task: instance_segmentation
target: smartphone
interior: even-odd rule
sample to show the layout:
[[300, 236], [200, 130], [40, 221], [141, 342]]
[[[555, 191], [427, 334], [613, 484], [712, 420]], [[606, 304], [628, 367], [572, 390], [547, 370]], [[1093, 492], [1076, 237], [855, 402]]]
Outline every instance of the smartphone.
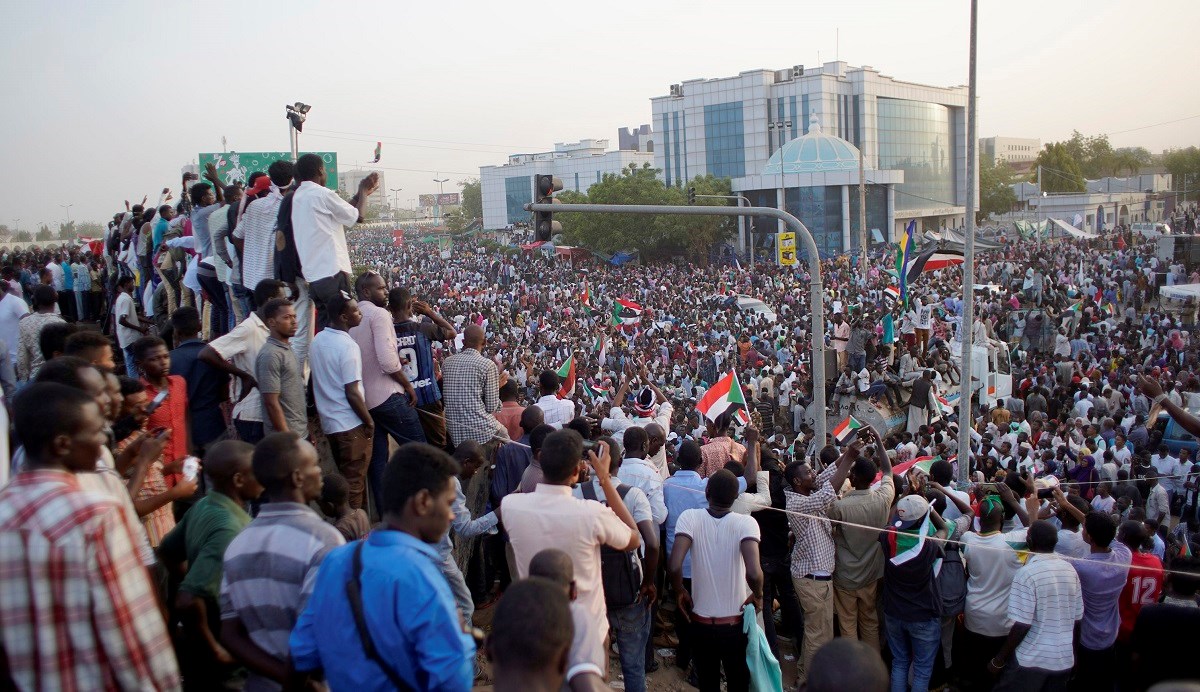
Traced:
[[165, 401], [168, 397], [170, 391], [165, 389], [158, 393], [146, 408], [146, 414], [149, 415], [155, 412]]
[[195, 480], [198, 474], [200, 463], [199, 457], [189, 456], [184, 459], [182, 467], [182, 474], [188, 481]]

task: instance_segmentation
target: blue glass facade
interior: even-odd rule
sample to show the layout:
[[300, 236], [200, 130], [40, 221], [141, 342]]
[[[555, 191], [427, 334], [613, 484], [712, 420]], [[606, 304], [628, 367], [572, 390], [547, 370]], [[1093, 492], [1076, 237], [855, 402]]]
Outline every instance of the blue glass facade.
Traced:
[[937, 104], [886, 98], [877, 98], [879, 154], [879, 169], [902, 169], [905, 174], [905, 183], [896, 186], [895, 205], [897, 209], [910, 209], [934, 206], [957, 206], [956, 189], [957, 140], [954, 115], [949, 107]]
[[741, 178], [746, 175], [743, 112], [743, 105], [741, 101], [704, 106], [704, 122], [707, 171], [717, 177]]
[[661, 117], [661, 129], [663, 140], [664, 166], [663, 171], [665, 178], [665, 184], [668, 186], [672, 185], [671, 168], [671, 133], [669, 123], [668, 114], [664, 112]]
[[505, 193], [507, 220], [507, 224], [528, 223], [531, 217], [530, 212], [525, 211], [524, 205], [533, 200], [532, 176], [514, 176], [505, 178]]
[[843, 253], [842, 235], [842, 195], [840, 186], [821, 186], [817, 187], [789, 188], [785, 194], [785, 210], [797, 217], [812, 233], [822, 259]]
[[680, 150], [681, 144], [681, 140], [685, 139], [685, 135], [680, 134], [684, 131], [680, 129], [679, 115], [681, 114], [677, 111], [672, 114], [673, 127], [676, 134], [674, 142], [675, 170], [675, 179], [677, 185], [682, 185], [684, 181], [684, 177], [681, 170], [681, 154]]

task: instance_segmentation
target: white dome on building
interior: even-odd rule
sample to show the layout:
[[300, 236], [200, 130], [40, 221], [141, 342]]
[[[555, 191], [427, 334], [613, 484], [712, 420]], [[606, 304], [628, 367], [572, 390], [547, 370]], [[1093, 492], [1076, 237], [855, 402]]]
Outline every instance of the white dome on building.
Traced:
[[859, 165], [859, 150], [851, 143], [841, 138], [823, 133], [817, 115], [813, 114], [810, 119], [809, 130], [807, 134], [787, 142], [783, 147], [772, 154], [762, 172], [763, 175], [857, 170]]

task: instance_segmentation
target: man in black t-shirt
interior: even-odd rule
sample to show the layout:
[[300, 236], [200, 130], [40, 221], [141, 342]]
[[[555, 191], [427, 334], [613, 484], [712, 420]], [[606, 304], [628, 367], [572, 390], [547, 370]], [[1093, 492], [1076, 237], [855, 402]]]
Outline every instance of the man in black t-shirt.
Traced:
[[402, 370], [416, 393], [419, 418], [427, 440], [432, 445], [444, 448], [448, 442], [441, 393], [438, 385], [436, 367], [433, 359], [431, 344], [435, 341], [452, 341], [458, 334], [453, 326], [437, 312], [424, 302], [415, 300], [407, 288], [399, 287], [389, 291], [388, 306], [393, 316]]

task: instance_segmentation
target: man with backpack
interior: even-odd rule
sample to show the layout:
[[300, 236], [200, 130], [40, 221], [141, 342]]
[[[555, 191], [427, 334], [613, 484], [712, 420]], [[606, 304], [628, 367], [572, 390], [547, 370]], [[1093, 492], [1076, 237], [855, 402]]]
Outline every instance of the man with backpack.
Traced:
[[[637, 525], [644, 546], [644, 556], [639, 556], [639, 550], [624, 551], [606, 546], [601, 546], [601, 574], [609, 625], [617, 646], [622, 668], [625, 689], [638, 692], [646, 689], [646, 646], [651, 630], [651, 608], [657, 596], [654, 580], [660, 553], [658, 524], [654, 521], [650, 500], [641, 488], [618, 481], [616, 489]], [[598, 477], [581, 481], [573, 490], [575, 497], [607, 504]], [[614, 448], [610, 473], [616, 474], [619, 481], [623, 462], [619, 450]], [[640, 428], [636, 431], [645, 434]]]

